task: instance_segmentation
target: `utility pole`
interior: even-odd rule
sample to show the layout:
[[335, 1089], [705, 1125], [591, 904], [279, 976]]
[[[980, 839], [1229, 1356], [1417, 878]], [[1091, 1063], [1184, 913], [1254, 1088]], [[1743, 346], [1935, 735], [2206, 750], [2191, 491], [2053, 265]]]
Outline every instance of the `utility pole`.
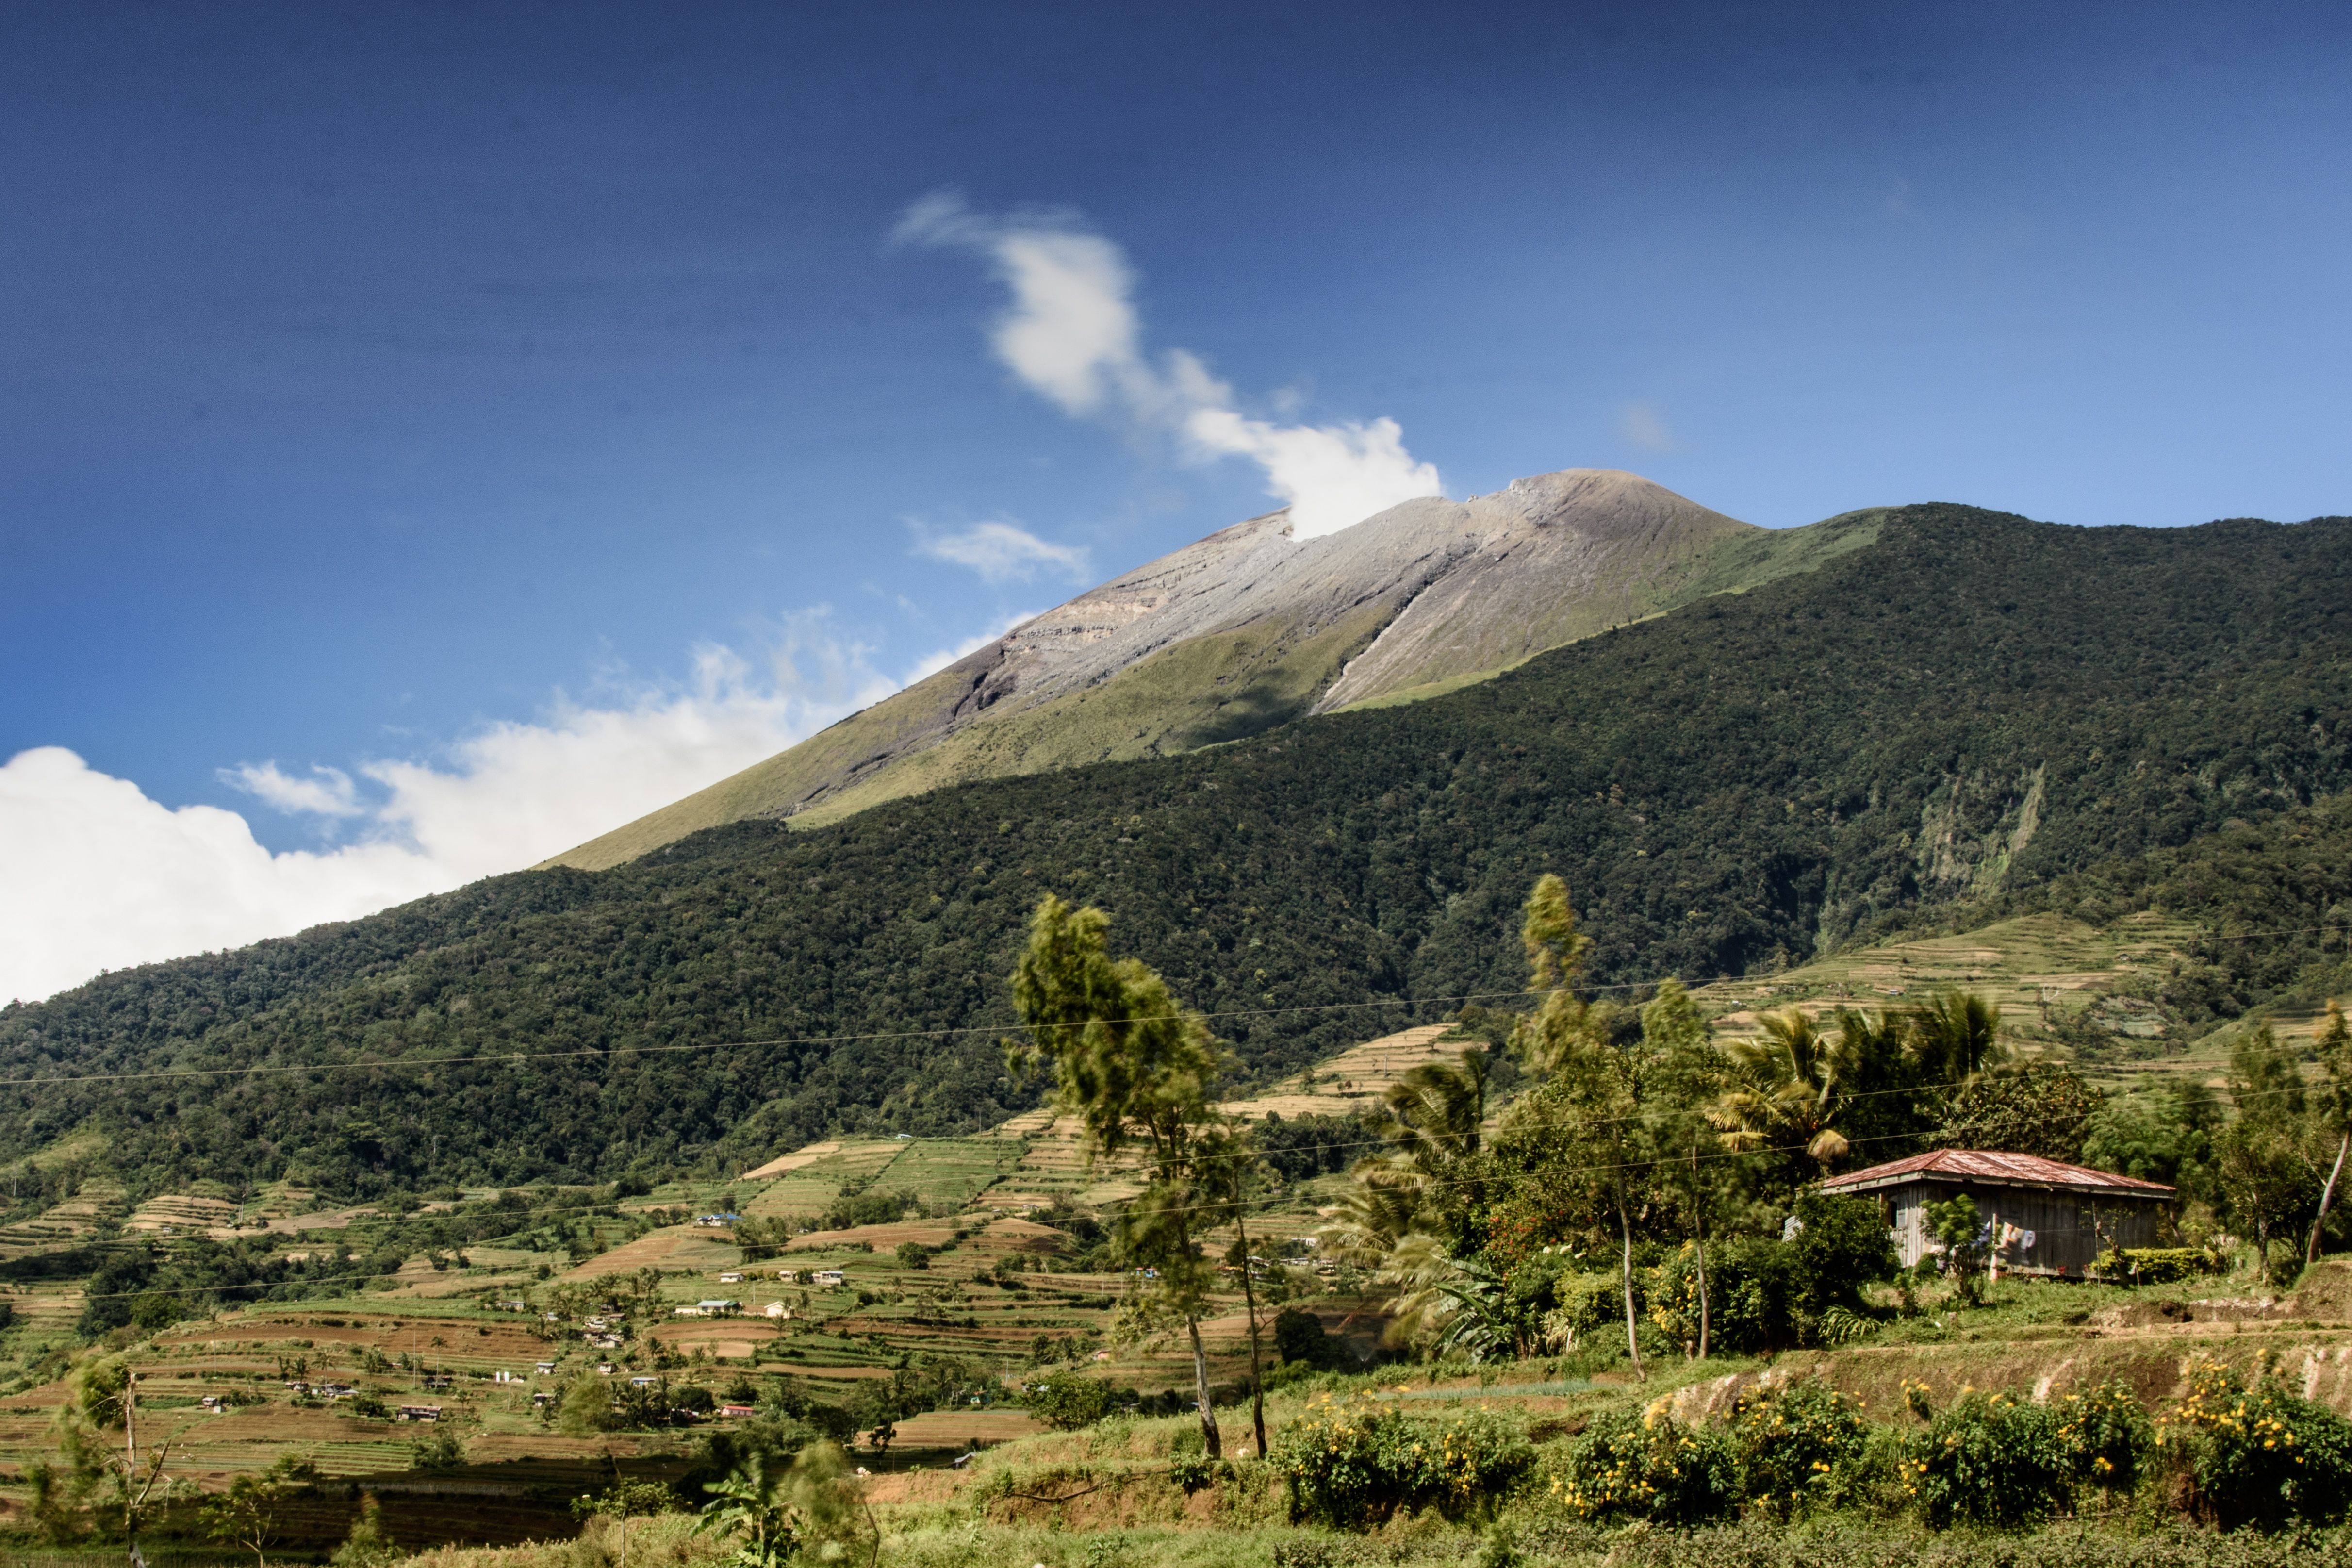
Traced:
[[135, 1420], [137, 1373], [126, 1369], [126, 1381], [122, 1397], [126, 1436], [126, 1468], [124, 1480], [125, 1521], [126, 1541], [135, 1560], [137, 1556], [136, 1533], [136, 1508], [138, 1464], [136, 1456]]

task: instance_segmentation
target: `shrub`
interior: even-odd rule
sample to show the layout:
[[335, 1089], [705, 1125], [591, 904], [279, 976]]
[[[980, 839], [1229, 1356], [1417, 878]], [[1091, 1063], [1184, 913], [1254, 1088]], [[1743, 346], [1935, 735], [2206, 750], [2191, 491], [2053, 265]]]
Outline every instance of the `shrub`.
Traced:
[[1808, 1192], [1798, 1197], [1793, 1212], [1801, 1228], [1788, 1243], [1790, 1306], [1810, 1339], [1822, 1316], [1832, 1305], [1859, 1312], [1864, 1309], [1864, 1287], [1894, 1279], [1900, 1266], [1888, 1228], [1875, 1201], [1867, 1197]]
[[[1899, 1263], [1875, 1204], [1865, 1198], [1808, 1193], [1798, 1198], [1795, 1213], [1801, 1227], [1787, 1243], [1751, 1237], [1728, 1237], [1709, 1247], [1706, 1258], [1710, 1352], [1760, 1354], [1834, 1337], [1825, 1334], [1824, 1322], [1868, 1316], [1862, 1290], [1866, 1284], [1895, 1278]], [[1651, 1321], [1674, 1343], [1695, 1345], [1699, 1335], [1696, 1248], [1686, 1243], [1648, 1275]]]
[[[1613, 1331], [1622, 1344], [1623, 1327], [1622, 1282], [1618, 1273], [1579, 1272], [1568, 1254], [1538, 1254], [1514, 1269], [1506, 1283], [1505, 1300], [1516, 1321], [1528, 1324], [1533, 1339], [1556, 1350], [1573, 1350]], [[1641, 1282], [1637, 1277], [1637, 1311], [1640, 1308]]]
[[1644, 1520], [1670, 1525], [1689, 1525], [1720, 1516], [1733, 1505], [1738, 1495], [1737, 1468], [1730, 1444], [1721, 1432], [1708, 1427], [1685, 1427], [1655, 1408], [1642, 1415], [1627, 1412], [1597, 1419], [1571, 1446], [1549, 1491], [1573, 1516], [1589, 1521]]
[[1114, 1391], [1109, 1384], [1097, 1380], [1072, 1374], [1050, 1378], [1027, 1388], [1021, 1402], [1041, 1421], [1058, 1430], [1076, 1430], [1102, 1419], [1111, 1408]]
[[[2179, 1528], [2152, 1531], [2052, 1530], [2027, 1538], [1952, 1534], [1925, 1545], [1873, 1522], [1822, 1521], [1803, 1531], [1785, 1531], [1745, 1523], [1689, 1531], [1630, 1531], [1604, 1539], [1591, 1526], [1585, 1540], [1556, 1528], [1542, 1532], [1540, 1562], [1624, 1568], [1886, 1568], [1915, 1563], [1920, 1568], [2334, 1568], [2352, 1540], [2293, 1533], [2266, 1537]], [[1366, 1561], [1335, 1554], [1310, 1568], [1337, 1568]]]
[[1773, 1390], [1751, 1390], [1740, 1395], [1727, 1419], [1743, 1497], [1750, 1503], [1782, 1518], [1819, 1504], [1836, 1507], [1853, 1493], [1857, 1469], [1866, 1451], [1871, 1432], [1859, 1404], [1819, 1379], [1807, 1379]]
[[1343, 1342], [1329, 1337], [1318, 1315], [1297, 1307], [1284, 1307], [1274, 1321], [1272, 1335], [1275, 1348], [1283, 1363], [1315, 1369], [1335, 1369], [1351, 1364], [1355, 1360]]
[[2352, 1500], [2352, 1425], [2330, 1410], [2288, 1393], [2267, 1364], [2251, 1386], [2236, 1371], [2200, 1354], [2189, 1368], [2187, 1393], [2158, 1426], [2157, 1438], [2184, 1468], [2191, 1486], [2190, 1507], [2228, 1529], [2246, 1525], [2273, 1530], [2293, 1520], [2324, 1523], [2340, 1518]]
[[1932, 1528], [1944, 1529], [1958, 1523], [2007, 1529], [2022, 1528], [2057, 1510], [2067, 1499], [2070, 1465], [2055, 1414], [2045, 1407], [2020, 1402], [2006, 1394], [1966, 1392], [1910, 1442], [1898, 1469], [1906, 1489]]
[[2071, 1479], [2076, 1486], [2112, 1495], [2128, 1494], [2137, 1488], [2143, 1460], [2153, 1436], [2150, 1422], [2129, 1386], [2117, 1379], [2070, 1396], [2057, 1403], [2058, 1436], [2068, 1460]]
[[463, 1443], [453, 1433], [438, 1432], [430, 1436], [416, 1440], [411, 1444], [411, 1468], [422, 1471], [443, 1471], [461, 1468], [467, 1460]]
[[[1797, 1331], [1789, 1302], [1792, 1254], [1780, 1243], [1748, 1237], [1733, 1237], [1710, 1245], [1706, 1255], [1709, 1353], [1754, 1354], [1792, 1347], [1797, 1342]], [[1672, 1343], [1696, 1345], [1700, 1332], [1696, 1248], [1686, 1243], [1650, 1274], [1648, 1295], [1652, 1321]]]
[[832, 1204], [820, 1222], [825, 1229], [847, 1229], [898, 1221], [911, 1208], [919, 1210], [919, 1203], [909, 1194], [899, 1190], [842, 1194]]
[[1324, 1394], [1311, 1404], [1306, 1415], [1285, 1428], [1269, 1458], [1288, 1487], [1292, 1519], [1359, 1531], [1383, 1522], [1398, 1511], [1433, 1510], [1452, 1521], [1486, 1515], [1505, 1501], [1532, 1469], [1535, 1453], [1520, 1428], [1487, 1413], [1467, 1413], [1441, 1421], [1417, 1420], [1367, 1395], [1343, 1405]]
[[2097, 1258], [2095, 1267], [2106, 1275], [2126, 1279], [2133, 1284], [2147, 1285], [2179, 1283], [2215, 1270], [2217, 1260], [2213, 1255], [2199, 1247], [2142, 1248], [2111, 1248]]
[[1972, 1196], [1964, 1193], [1944, 1201], [1927, 1203], [1924, 1212], [1928, 1235], [1942, 1247], [1937, 1259], [1942, 1271], [1952, 1276], [1960, 1303], [1970, 1307], [1982, 1303], [1984, 1273], [1987, 1257], [1985, 1226]]

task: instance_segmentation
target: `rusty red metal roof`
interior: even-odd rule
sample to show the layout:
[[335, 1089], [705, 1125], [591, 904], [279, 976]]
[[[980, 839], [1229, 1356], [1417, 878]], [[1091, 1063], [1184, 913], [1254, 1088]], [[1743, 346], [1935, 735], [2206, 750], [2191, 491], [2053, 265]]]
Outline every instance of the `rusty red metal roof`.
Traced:
[[1969, 1150], [1940, 1150], [1880, 1164], [1829, 1179], [1821, 1184], [1823, 1191], [1856, 1191], [1898, 1184], [1906, 1179], [1935, 1179], [2100, 1193], [2169, 1197], [2176, 1189], [2165, 1184], [2024, 1153]]

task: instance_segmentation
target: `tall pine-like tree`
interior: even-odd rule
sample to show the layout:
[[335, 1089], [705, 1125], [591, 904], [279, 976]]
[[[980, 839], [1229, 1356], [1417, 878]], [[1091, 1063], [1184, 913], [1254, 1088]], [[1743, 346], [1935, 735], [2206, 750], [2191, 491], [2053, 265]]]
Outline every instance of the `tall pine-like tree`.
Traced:
[[1149, 1185], [1120, 1216], [1120, 1241], [1132, 1262], [1156, 1270], [1160, 1300], [1185, 1323], [1194, 1363], [1197, 1405], [1206, 1453], [1213, 1459], [1223, 1456], [1199, 1325], [1209, 1298], [1213, 1273], [1200, 1254], [1202, 1231], [1215, 1222], [1218, 1188], [1211, 1166], [1227, 1157], [1206, 1092], [1219, 1068], [1217, 1046], [1201, 1013], [1181, 1006], [1160, 974], [1133, 958], [1113, 959], [1108, 950], [1108, 916], [1095, 907], [1075, 909], [1050, 893], [1037, 906], [1012, 982], [1015, 1005], [1030, 1038], [1008, 1048], [1015, 1070], [1049, 1066], [1059, 1105], [1078, 1118], [1090, 1161], [1133, 1150], [1142, 1158]]

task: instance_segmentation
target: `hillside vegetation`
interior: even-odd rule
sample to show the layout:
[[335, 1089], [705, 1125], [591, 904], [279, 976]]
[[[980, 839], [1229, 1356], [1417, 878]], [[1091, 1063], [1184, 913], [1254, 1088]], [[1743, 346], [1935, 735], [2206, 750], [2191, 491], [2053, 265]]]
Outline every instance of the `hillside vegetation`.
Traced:
[[548, 862], [602, 870], [705, 828], [751, 818], [786, 818], [812, 826], [942, 785], [1109, 761], [1171, 755], [1249, 736], [1309, 714], [1359, 704], [1415, 700], [1485, 679], [1533, 655], [1715, 594], [1738, 591], [1815, 566], [1874, 537], [1875, 512], [1853, 513], [1807, 528], [1769, 531], [1720, 515], [1631, 473], [1573, 470], [1529, 478], [1467, 501], [1413, 500], [1338, 533], [1298, 542], [1281, 510], [1220, 531], [1034, 617], [942, 670], [773, 757]]
[[[1123, 942], [1212, 1016], [1248, 1082], [1275, 1079], [1342, 1046], [1525, 984], [1510, 956], [1517, 901], [1538, 871], [1564, 875], [1599, 942], [1588, 974], [1599, 985], [1767, 973], [1932, 914], [2057, 895], [2109, 919], [2155, 897], [2194, 898], [2281, 928], [2335, 907], [2326, 816], [2270, 819], [2346, 788], [2352, 679], [2352, 521], [2076, 531], [1954, 506], [1884, 512], [1875, 542], [1743, 595], [1720, 596], [1542, 655], [1494, 679], [1417, 704], [1304, 720], [1203, 752], [944, 788], [810, 833], [741, 822], [605, 872], [527, 872], [291, 940], [111, 975], [47, 1003], [0, 1012], [6, 1161], [119, 1173], [135, 1196], [209, 1180], [236, 1190], [281, 1179], [353, 1197], [431, 1184], [583, 1180], [789, 1148], [831, 1132], [971, 1132], [1029, 1104], [1002, 1068], [1004, 988], [1023, 917], [1048, 889], [1111, 910]], [[2212, 982], [2179, 1005], [2217, 1015], [2308, 984], [2331, 950], [2216, 942], [2185, 973]]]

